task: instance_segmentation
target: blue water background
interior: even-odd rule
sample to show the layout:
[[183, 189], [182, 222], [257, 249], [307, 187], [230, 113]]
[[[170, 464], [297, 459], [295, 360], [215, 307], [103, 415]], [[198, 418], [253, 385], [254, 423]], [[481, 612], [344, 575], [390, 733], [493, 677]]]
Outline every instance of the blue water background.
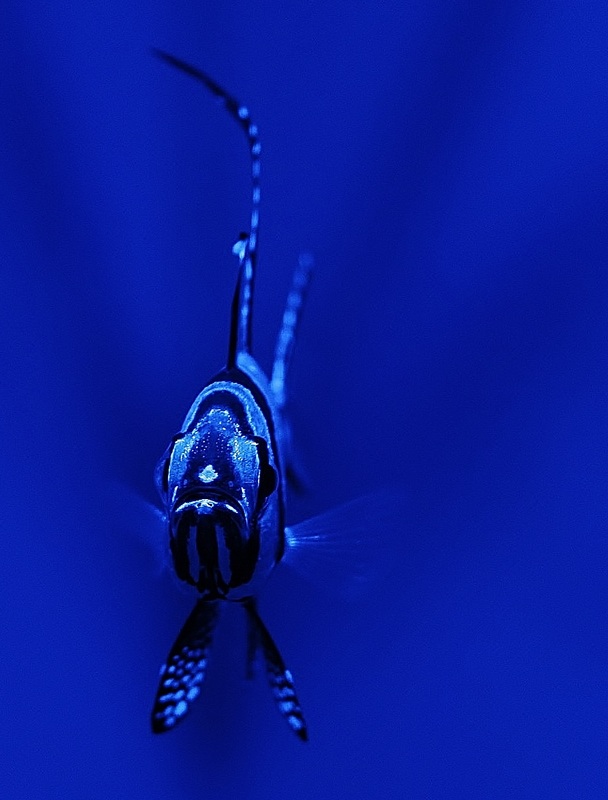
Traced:
[[[606, 2], [220, 3], [57, 3], [8, 3], [2, 25], [0, 380], [2, 623], [0, 789], [1, 797], [81, 799], [262, 798], [564, 799], [608, 797], [608, 358], [608, 59]], [[153, 466], [204, 382], [224, 361], [236, 264], [228, 251], [249, 215], [248, 156], [241, 132], [194, 83], [152, 58], [153, 45], [201, 65], [248, 104], [262, 131], [263, 201], [255, 328], [255, 351], [267, 367], [293, 267], [301, 250], [314, 252], [316, 267], [292, 375], [295, 437], [312, 488], [299, 511], [318, 511], [385, 484], [403, 486], [409, 502], [396, 531], [369, 530], [390, 546], [394, 570], [360, 604], [344, 605], [290, 574], [277, 574], [261, 599], [261, 611], [294, 673], [312, 739], [302, 746], [279, 718], [262, 677], [244, 682], [244, 630], [238, 615], [228, 615], [218, 633], [207, 685], [189, 719], [169, 736], [153, 737], [148, 723], [159, 667], [191, 605], [125, 523], [124, 504], [111, 478], [153, 500]]]

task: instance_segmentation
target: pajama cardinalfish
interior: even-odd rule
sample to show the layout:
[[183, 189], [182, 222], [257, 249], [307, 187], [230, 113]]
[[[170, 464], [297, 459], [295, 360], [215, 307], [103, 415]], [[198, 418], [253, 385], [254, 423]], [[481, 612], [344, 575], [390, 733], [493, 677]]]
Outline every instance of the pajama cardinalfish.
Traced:
[[285, 413], [286, 398], [285, 383], [291, 358], [304, 294], [310, 278], [311, 257], [300, 256], [283, 316], [270, 379], [264, 373], [251, 353], [253, 288], [256, 269], [260, 195], [260, 140], [248, 110], [202, 71], [166, 53], [155, 51], [160, 58], [202, 83], [238, 123], [247, 137], [251, 159], [252, 207], [249, 233], [241, 235], [233, 249], [238, 261], [238, 277], [231, 310], [229, 343], [226, 367], [208, 382], [195, 400], [179, 432], [173, 438], [156, 468], [156, 483], [161, 496], [172, 565], [178, 579], [195, 588], [199, 595], [161, 670], [160, 681], [152, 712], [152, 731], [165, 733], [185, 718], [204, 681], [212, 638], [223, 602], [240, 603], [248, 619], [250, 667], [257, 652], [263, 656], [269, 683], [278, 709], [298, 738], [308, 740], [307, 728], [291, 674], [257, 610], [256, 597], [274, 568], [281, 562], [315, 561], [321, 551], [340, 558], [339, 529], [348, 526], [356, 546], [368, 503], [365, 499], [291, 527], [285, 525], [286, 488], [295, 474], [290, 454], [290, 431]]

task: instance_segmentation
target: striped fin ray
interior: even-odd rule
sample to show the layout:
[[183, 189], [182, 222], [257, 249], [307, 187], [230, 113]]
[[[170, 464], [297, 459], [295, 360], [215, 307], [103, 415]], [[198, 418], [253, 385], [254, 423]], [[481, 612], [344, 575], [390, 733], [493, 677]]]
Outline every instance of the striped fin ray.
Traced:
[[257, 125], [252, 121], [247, 107], [243, 105], [203, 71], [159, 49], [153, 49], [154, 53], [167, 63], [201, 82], [219, 101], [244, 132], [247, 138], [251, 160], [252, 198], [250, 229], [248, 234], [244, 234], [234, 247], [233, 252], [239, 256], [240, 267], [238, 280], [232, 306], [231, 329], [227, 367], [232, 367], [236, 365], [238, 355], [242, 353], [251, 353], [253, 293], [257, 255], [260, 196], [260, 164], [261, 144]]
[[249, 616], [249, 620], [253, 628], [257, 633], [257, 639], [265, 660], [268, 679], [277, 707], [291, 728], [302, 741], [308, 741], [308, 732], [301, 708], [295, 690], [292, 675], [285, 665], [277, 647], [257, 612], [254, 601], [244, 604]]
[[213, 633], [218, 617], [218, 603], [199, 600], [187, 620], [179, 634], [160, 673], [160, 681], [152, 713], [152, 731], [159, 734], [171, 729], [186, 716], [192, 703], [198, 695], [206, 674], [208, 655]]
[[290, 365], [303, 303], [310, 280], [313, 264], [312, 255], [304, 253], [300, 255], [297, 267], [295, 271], [282, 320], [282, 324], [277, 340], [270, 384], [278, 406], [283, 409], [286, 401], [285, 390], [286, 378]]

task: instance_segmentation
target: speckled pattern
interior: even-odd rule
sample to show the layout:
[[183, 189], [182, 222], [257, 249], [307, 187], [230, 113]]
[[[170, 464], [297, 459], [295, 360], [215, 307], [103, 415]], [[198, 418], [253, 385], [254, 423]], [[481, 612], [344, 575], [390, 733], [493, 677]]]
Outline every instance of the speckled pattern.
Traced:
[[264, 657], [268, 679], [277, 707], [295, 733], [304, 741], [308, 741], [308, 731], [296, 693], [291, 672], [286, 668], [280, 653], [276, 645], [258, 614], [254, 603], [247, 603], [246, 608], [253, 628], [257, 636], [257, 641]]
[[184, 718], [193, 702], [199, 694], [206, 674], [209, 650], [215, 625], [218, 617], [218, 603], [199, 601], [188, 618], [170, 652], [166, 662], [161, 669], [159, 686], [152, 713], [152, 730], [157, 733], [168, 731]]

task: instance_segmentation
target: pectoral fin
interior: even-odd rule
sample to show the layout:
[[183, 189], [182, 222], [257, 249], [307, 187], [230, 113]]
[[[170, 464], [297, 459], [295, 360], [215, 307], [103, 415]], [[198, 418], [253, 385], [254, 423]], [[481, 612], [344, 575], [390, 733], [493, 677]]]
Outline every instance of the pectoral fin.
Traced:
[[385, 489], [357, 499], [285, 529], [286, 544], [282, 562], [316, 585], [322, 592], [346, 599], [357, 599], [375, 584], [379, 585], [395, 568], [397, 554], [404, 549], [404, 542], [408, 532], [408, 514], [403, 492], [399, 489]]

